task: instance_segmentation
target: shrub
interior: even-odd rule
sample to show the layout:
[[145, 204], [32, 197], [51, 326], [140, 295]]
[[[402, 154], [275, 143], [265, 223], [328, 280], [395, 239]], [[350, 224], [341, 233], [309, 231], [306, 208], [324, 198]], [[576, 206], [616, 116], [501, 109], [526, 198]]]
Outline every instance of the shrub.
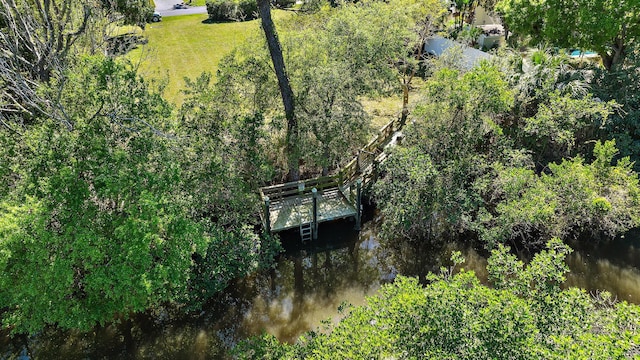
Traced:
[[208, 15], [210, 20], [217, 21], [221, 21], [228, 20], [235, 10], [235, 2], [228, 0], [211, 0], [206, 3]]
[[295, 4], [295, 0], [272, 0], [271, 2], [275, 7], [280, 8], [287, 8], [292, 6]]
[[209, 20], [214, 21], [243, 21], [255, 19], [257, 16], [257, 5], [256, 0], [211, 0], [206, 3]]
[[249, 20], [257, 18], [258, 9], [256, 0], [237, 0], [237, 6], [238, 12], [236, 20]]

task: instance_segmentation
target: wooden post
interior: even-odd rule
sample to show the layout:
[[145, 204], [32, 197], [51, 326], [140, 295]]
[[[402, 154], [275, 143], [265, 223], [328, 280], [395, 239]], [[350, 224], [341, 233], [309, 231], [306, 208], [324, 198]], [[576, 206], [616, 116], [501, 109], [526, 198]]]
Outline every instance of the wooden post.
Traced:
[[317, 189], [314, 187], [312, 190], [313, 203], [312, 218], [312, 234], [313, 240], [317, 240], [318, 234], [318, 204]]
[[361, 171], [361, 164], [360, 155], [361, 151], [362, 150], [358, 149], [356, 160], [356, 173], [360, 173]]
[[358, 179], [356, 183], [357, 187], [356, 202], [356, 221], [355, 230], [359, 231], [361, 228], [361, 210], [360, 212], [361, 204], [361, 200], [362, 180]]
[[264, 200], [264, 211], [265, 225], [265, 229], [267, 233], [271, 233], [270, 214], [270, 200], [268, 196], [265, 196], [263, 200]]
[[372, 166], [372, 182], [374, 183], [377, 181], [378, 177], [378, 171], [379, 165], [378, 161], [374, 158]]

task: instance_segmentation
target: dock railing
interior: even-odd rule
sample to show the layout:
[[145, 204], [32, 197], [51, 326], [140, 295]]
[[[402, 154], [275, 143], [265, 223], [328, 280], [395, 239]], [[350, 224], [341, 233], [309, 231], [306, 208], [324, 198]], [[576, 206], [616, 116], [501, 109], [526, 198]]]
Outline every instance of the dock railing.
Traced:
[[305, 180], [291, 182], [264, 187], [260, 189], [261, 198], [268, 197], [271, 202], [276, 201], [291, 196], [296, 196], [310, 194], [315, 187], [319, 192], [329, 188], [336, 188], [339, 184], [337, 176], [333, 175], [334, 176], [328, 176]]
[[[372, 140], [359, 150], [357, 155], [341, 169], [337, 174], [341, 186], [352, 183], [358, 178], [360, 178], [364, 170], [371, 166], [376, 166], [375, 162], [383, 151], [385, 146], [390, 142], [397, 129], [398, 120], [394, 119], [381, 128], [378, 134]], [[366, 183], [371, 179], [367, 178], [365, 182]]]

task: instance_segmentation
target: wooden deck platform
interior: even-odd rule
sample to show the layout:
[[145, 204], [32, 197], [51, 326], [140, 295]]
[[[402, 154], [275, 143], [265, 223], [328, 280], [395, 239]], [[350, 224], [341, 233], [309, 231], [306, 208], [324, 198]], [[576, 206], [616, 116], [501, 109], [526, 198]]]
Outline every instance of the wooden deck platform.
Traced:
[[[312, 223], [313, 199], [311, 192], [297, 196], [284, 198], [271, 203], [269, 215], [270, 215], [271, 232], [277, 232], [289, 229], [297, 229], [304, 224]], [[354, 217], [357, 213], [354, 206], [338, 188], [333, 188], [318, 192], [318, 209], [317, 222], [320, 223], [345, 218]]]
[[370, 185], [376, 181], [378, 173], [378, 165], [386, 159], [385, 147], [394, 145], [400, 141], [402, 124], [397, 120], [392, 120], [382, 128], [378, 134], [358, 152], [356, 156], [334, 175], [268, 186], [259, 189], [260, 196], [264, 203], [261, 217], [264, 229], [269, 233], [275, 233], [285, 230], [299, 228], [302, 240], [306, 241], [317, 238], [318, 223], [353, 217], [355, 221], [355, 228], [359, 230], [361, 222], [361, 198], [363, 187]]

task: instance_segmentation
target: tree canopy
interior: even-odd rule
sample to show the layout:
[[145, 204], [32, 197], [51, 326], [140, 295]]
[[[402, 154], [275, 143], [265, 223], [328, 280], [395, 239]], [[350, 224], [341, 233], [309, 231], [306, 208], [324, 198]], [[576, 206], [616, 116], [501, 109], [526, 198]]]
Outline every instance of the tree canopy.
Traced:
[[622, 234], [640, 223], [637, 191], [638, 177], [629, 158], [617, 158], [615, 142], [600, 142], [601, 131], [616, 108], [615, 102], [606, 103], [595, 98], [579, 84], [581, 77], [564, 68], [560, 72], [552, 62], [532, 66], [527, 70], [513, 70], [510, 64], [484, 63], [466, 72], [450, 68], [443, 59], [434, 65], [435, 71], [422, 88], [423, 99], [416, 106], [411, 124], [405, 129], [406, 140], [382, 166], [383, 176], [374, 187], [374, 195], [384, 216], [383, 236], [430, 241], [444, 233], [472, 231], [478, 235], [490, 249], [497, 243], [513, 241], [526, 247], [538, 247], [551, 236], [566, 238], [588, 233], [595, 237], [611, 237]]
[[194, 109], [185, 112], [183, 124], [175, 125], [168, 120], [171, 106], [164, 101], [154, 85], [145, 82], [128, 61], [96, 55], [75, 57], [64, 76], [65, 85], [59, 99], [73, 128], [62, 127], [55, 119], [38, 117], [34, 123], [22, 126], [18, 134], [3, 130], [2, 171], [3, 186], [0, 202], [0, 251], [2, 258], [0, 301], [3, 307], [2, 326], [18, 333], [34, 333], [49, 325], [82, 330], [153, 308], [168, 306], [188, 309], [197, 307], [237, 276], [250, 272], [268, 261], [273, 243], [270, 239], [263, 242], [252, 229], [255, 200], [250, 194], [253, 188], [245, 182], [244, 160], [257, 150], [242, 132], [227, 132], [239, 142], [223, 142], [223, 134], [202, 133], [208, 124], [203, 124]]
[[556, 46], [596, 51], [602, 58], [604, 66], [608, 69], [623, 62], [632, 45], [640, 38], [640, 6], [636, 0], [613, 1], [609, 0], [581, 0], [570, 2], [559, 0], [542, 0], [538, 1], [520, 0], [502, 0], [497, 3], [496, 7], [511, 31], [524, 36], [530, 36], [533, 43], [549, 43]]

